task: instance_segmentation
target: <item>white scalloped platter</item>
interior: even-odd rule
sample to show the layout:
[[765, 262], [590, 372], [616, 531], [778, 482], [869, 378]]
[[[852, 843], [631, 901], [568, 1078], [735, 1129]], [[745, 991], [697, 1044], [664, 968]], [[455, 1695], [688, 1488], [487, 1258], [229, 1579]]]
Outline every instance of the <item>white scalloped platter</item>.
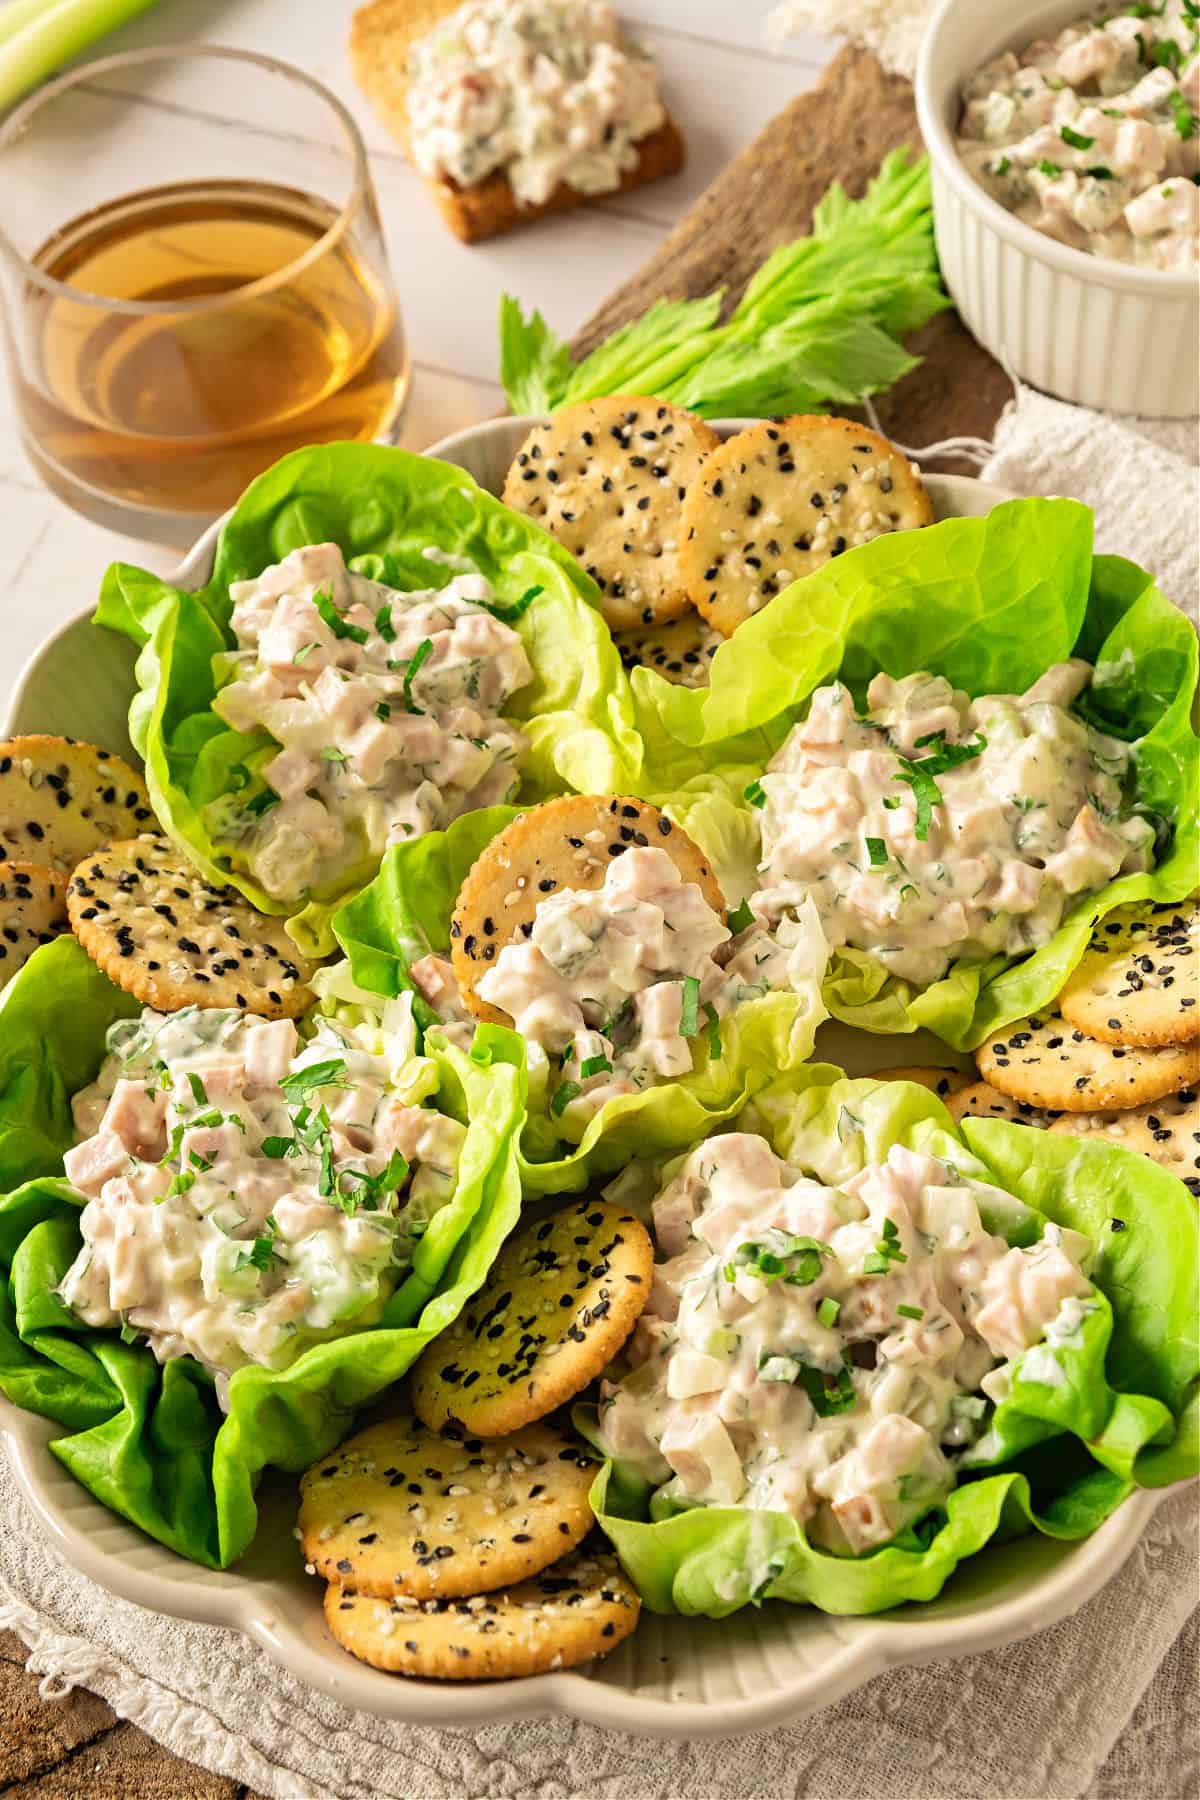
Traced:
[[[837, 1618], [775, 1602], [718, 1622], [643, 1614], [637, 1632], [606, 1659], [584, 1667], [518, 1681], [438, 1684], [388, 1675], [356, 1662], [335, 1644], [323, 1625], [319, 1584], [304, 1575], [292, 1531], [297, 1501], [293, 1478], [269, 1477], [260, 1492], [260, 1528], [249, 1554], [234, 1568], [218, 1573], [193, 1566], [110, 1513], [69, 1475], [47, 1447], [56, 1427], [0, 1398], [0, 1436], [20, 1486], [51, 1543], [69, 1564], [112, 1594], [164, 1614], [242, 1631], [292, 1674], [340, 1702], [389, 1719], [440, 1726], [475, 1726], [494, 1719], [559, 1714], [615, 1729], [679, 1738], [724, 1735], [785, 1723], [829, 1704], [888, 1668], [978, 1653], [1044, 1629], [1079, 1608], [1113, 1576], [1131, 1552], [1163, 1493], [1137, 1492], [1090, 1538], [1072, 1545], [1032, 1536], [976, 1556], [954, 1576], [938, 1600], [870, 1618]], [[85, 611], [47, 641], [22, 672], [6, 724], [8, 733], [48, 732], [72, 735], [130, 755], [125, 712], [134, 686], [132, 649], [124, 640], [94, 626]], [[835, 1025], [822, 1027], [817, 1054], [860, 1074], [895, 1063], [965, 1061], [925, 1034], [899, 1039], [871, 1037]], [[532, 420], [499, 419], [450, 437], [430, 452], [467, 470], [494, 493]], [[937, 517], [983, 515], [1010, 494], [965, 477], [927, 477]], [[168, 578], [183, 589], [200, 586], [211, 572], [216, 525]]]

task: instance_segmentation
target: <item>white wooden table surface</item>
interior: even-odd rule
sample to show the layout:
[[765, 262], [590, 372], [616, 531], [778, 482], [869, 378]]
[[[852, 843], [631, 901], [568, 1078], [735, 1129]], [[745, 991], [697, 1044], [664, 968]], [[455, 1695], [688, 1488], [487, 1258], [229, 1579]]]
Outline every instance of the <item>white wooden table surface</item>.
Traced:
[[[353, 0], [161, 0], [161, 4], [103, 42], [94, 54], [173, 42], [212, 42], [269, 53], [300, 66], [329, 85], [351, 109], [366, 138], [415, 371], [401, 442], [414, 450], [501, 409], [495, 325], [498, 296], [506, 289], [540, 308], [553, 327], [568, 335], [637, 267], [722, 168], [794, 94], [812, 84], [832, 47], [817, 38], [768, 52], [762, 39], [767, 0], [619, 0], [622, 16], [659, 59], [666, 97], [686, 136], [690, 160], [680, 176], [483, 245], [464, 247], [448, 234], [433, 203], [353, 83], [345, 47]], [[0, 702], [5, 706], [17, 673], [39, 641], [67, 617], [92, 602], [107, 562], [123, 558], [163, 572], [177, 559], [171, 551], [116, 536], [79, 517], [39, 485], [19, 442], [6, 378], [0, 390]], [[128, 188], [144, 186], [144, 171], [130, 168]]]

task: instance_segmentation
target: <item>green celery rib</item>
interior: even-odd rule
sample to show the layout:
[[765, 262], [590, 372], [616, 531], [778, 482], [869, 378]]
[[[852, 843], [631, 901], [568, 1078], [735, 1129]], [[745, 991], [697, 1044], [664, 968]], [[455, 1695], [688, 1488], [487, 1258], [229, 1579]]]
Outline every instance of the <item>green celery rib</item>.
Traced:
[[95, 42], [152, 5], [158, 0], [11, 0], [7, 10], [0, 13], [0, 110], [9, 106], [69, 60], [92, 46]]

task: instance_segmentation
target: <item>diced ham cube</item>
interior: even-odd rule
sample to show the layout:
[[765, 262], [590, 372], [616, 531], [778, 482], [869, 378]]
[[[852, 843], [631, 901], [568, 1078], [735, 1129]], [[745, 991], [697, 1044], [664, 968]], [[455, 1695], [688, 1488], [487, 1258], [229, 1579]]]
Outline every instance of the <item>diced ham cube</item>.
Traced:
[[107, 1181], [123, 1173], [128, 1168], [130, 1153], [120, 1137], [113, 1132], [103, 1130], [90, 1139], [66, 1152], [63, 1159], [66, 1178], [78, 1191], [91, 1196], [98, 1196]]
[[116, 1084], [99, 1129], [117, 1135], [129, 1154], [147, 1160], [159, 1160], [164, 1153], [166, 1146], [166, 1095], [157, 1089], [149, 1090], [143, 1082], [120, 1078]]
[[735, 1504], [745, 1489], [745, 1478], [737, 1453], [725, 1427], [715, 1413], [675, 1416], [669, 1421], [660, 1443], [662, 1454], [677, 1476], [684, 1491], [693, 1496], [702, 1496], [717, 1504]]
[[317, 758], [298, 748], [281, 750], [262, 770], [264, 779], [283, 801], [289, 800], [303, 793], [317, 782], [321, 772], [321, 764]]
[[244, 1039], [245, 1075], [249, 1086], [261, 1088], [278, 1085], [289, 1072], [298, 1041], [295, 1026], [290, 1019], [249, 1023]]

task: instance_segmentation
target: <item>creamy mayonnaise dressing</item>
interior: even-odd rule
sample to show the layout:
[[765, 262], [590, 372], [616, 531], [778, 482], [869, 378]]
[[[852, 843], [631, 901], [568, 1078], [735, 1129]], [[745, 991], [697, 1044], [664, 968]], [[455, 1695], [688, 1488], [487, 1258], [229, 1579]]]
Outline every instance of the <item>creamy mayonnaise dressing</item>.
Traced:
[[260, 768], [268, 791], [229, 794], [208, 811], [215, 841], [236, 847], [248, 870], [274, 898], [289, 899], [320, 890], [351, 870], [376, 863], [388, 845], [448, 824], [462, 813], [506, 800], [514, 790], [527, 739], [500, 715], [513, 694], [533, 678], [519, 635], [488, 610], [494, 599], [489, 582], [477, 573], [456, 574], [443, 589], [403, 592], [349, 571], [336, 544], [298, 548], [256, 579], [232, 584], [232, 627], [239, 649], [215, 658], [221, 686], [212, 710], [236, 731], [266, 731], [281, 748]]
[[558, 1077], [549, 1100], [554, 1116], [585, 1123], [609, 1100], [692, 1072], [692, 1040], [700, 1039], [720, 1054], [719, 1021], [737, 1005], [775, 988], [797, 988], [819, 977], [827, 951], [810, 911], [787, 919], [774, 934], [753, 923], [735, 934], [694, 883], [685, 882], [672, 858], [660, 849], [634, 847], [608, 865], [602, 886], [594, 890], [563, 889], [538, 904], [529, 938], [506, 945], [477, 986], [480, 997], [509, 1015], [526, 1043], [546, 1055]]
[[1195, 264], [1200, 253], [1200, 55], [1200, 18], [1190, 0], [1165, 0], [1165, 5], [1132, 7], [1086, 16], [1049, 39], [1038, 39], [1019, 53], [1006, 52], [983, 67], [966, 85], [958, 148], [966, 167], [1001, 204], [1038, 230], [1076, 248], [1105, 257], [1167, 270]]
[[762, 804], [761, 888], [750, 901], [757, 918], [770, 926], [811, 896], [831, 947], [848, 945], [874, 954], [892, 974], [922, 985], [943, 976], [954, 959], [1023, 954], [1050, 940], [1071, 900], [1104, 886], [1118, 871], [1149, 868], [1155, 833], [1149, 822], [1126, 812], [1121, 785], [1131, 757], [1128, 745], [1100, 734], [1068, 709], [1093, 676], [1090, 664], [1076, 660], [1054, 665], [1022, 696], [987, 695], [972, 701], [940, 677], [918, 673], [897, 681], [882, 673], [869, 685], [867, 716], [857, 717], [851, 695], [840, 682], [815, 691], [807, 719], [795, 726], [751, 796]]
[[936, 1158], [893, 1145], [883, 1164], [869, 1165], [839, 1188], [824, 1187], [781, 1161], [759, 1136], [732, 1132], [694, 1150], [652, 1204], [653, 1225], [660, 1255], [649, 1303], [625, 1354], [633, 1372], [601, 1389], [601, 1446], [678, 1502], [785, 1511], [804, 1524], [811, 1540], [835, 1551], [859, 1553], [883, 1544], [941, 1500], [955, 1484], [958, 1463], [986, 1434], [991, 1404], [1007, 1397], [1016, 1363], [1028, 1378], [1057, 1385], [1065, 1378], [1055, 1351], [1075, 1337], [1093, 1291], [1080, 1269], [1089, 1240], [1049, 1224], [1037, 1244], [1018, 1250], [982, 1227], [979, 1204], [1007, 1197]]
[[587, 195], [613, 191], [637, 162], [637, 144], [664, 122], [655, 63], [624, 43], [614, 9], [603, 0], [470, 0], [415, 45], [410, 57], [407, 107], [413, 157], [423, 174], [469, 187], [502, 169], [519, 201], [532, 205], [545, 202], [562, 182]]
[[82, 1249], [60, 1286], [61, 1297], [83, 1323], [144, 1334], [160, 1361], [187, 1354], [217, 1373], [222, 1397], [230, 1373], [250, 1363], [282, 1368], [316, 1335], [372, 1321], [393, 1289], [429, 1219], [452, 1195], [465, 1128], [418, 1103], [436, 1084], [430, 1063], [416, 1057], [410, 995], [401, 997], [377, 1021], [354, 1026], [324, 1017], [305, 1041], [290, 1020], [261, 1021], [234, 1010], [189, 1008], [166, 1016], [149, 1010], [112, 1028], [101, 1074], [72, 1103], [80, 1142], [64, 1156], [65, 1177], [89, 1199], [81, 1215]]

